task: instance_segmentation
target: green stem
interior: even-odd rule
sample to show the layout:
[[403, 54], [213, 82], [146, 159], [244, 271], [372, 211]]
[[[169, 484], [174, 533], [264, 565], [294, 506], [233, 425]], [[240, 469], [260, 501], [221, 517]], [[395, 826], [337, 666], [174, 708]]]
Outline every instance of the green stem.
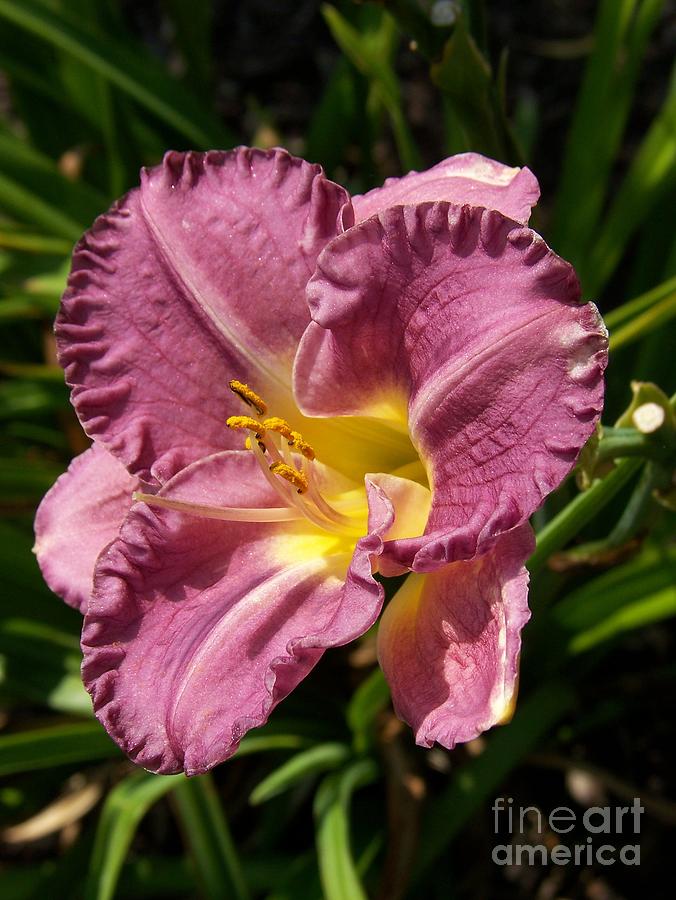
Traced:
[[606, 538], [590, 542], [574, 547], [566, 554], [566, 558], [574, 561], [585, 562], [620, 547], [632, 538], [641, 526], [651, 503], [653, 490], [662, 482], [662, 474], [659, 468], [650, 462], [644, 469], [622, 515]]
[[594, 518], [600, 511], [621, 489], [639, 469], [643, 461], [634, 458], [621, 461], [607, 477], [594, 483], [588, 490], [580, 494], [542, 529], [537, 536], [536, 549], [527, 564], [529, 571], [533, 574], [540, 570], [553, 553], [563, 548], [569, 540], [575, 536], [581, 528]]
[[663, 460], [670, 454], [671, 448], [656, 435], [646, 435], [633, 428], [619, 428], [605, 427], [603, 433], [603, 437], [598, 446], [595, 462], [599, 463], [609, 460], [630, 457], [640, 457], [646, 459]]

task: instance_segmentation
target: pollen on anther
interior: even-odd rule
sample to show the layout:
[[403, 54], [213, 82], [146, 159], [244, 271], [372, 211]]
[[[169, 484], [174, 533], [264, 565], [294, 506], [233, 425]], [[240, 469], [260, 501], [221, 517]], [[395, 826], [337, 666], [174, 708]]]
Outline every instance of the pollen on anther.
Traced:
[[229, 380], [229, 386], [232, 391], [239, 396], [241, 400], [254, 409], [261, 416], [266, 414], [267, 410], [267, 405], [261, 397], [246, 384], [236, 380]]
[[293, 447], [304, 456], [307, 460], [314, 460], [316, 456], [315, 452], [311, 445], [307, 443], [299, 432], [292, 431], [288, 440], [289, 446]]
[[269, 467], [271, 472], [283, 478], [296, 487], [299, 494], [305, 493], [308, 488], [308, 481], [305, 475], [293, 467], [283, 462], [276, 462]]
[[292, 431], [291, 427], [287, 421], [279, 417], [272, 417], [264, 419], [263, 424], [266, 430], [272, 431], [278, 433], [287, 440], [291, 440]]
[[231, 416], [226, 421], [227, 428], [236, 429], [245, 429], [254, 432], [257, 438], [260, 438], [265, 432], [265, 428], [263, 424], [252, 418], [247, 416]]

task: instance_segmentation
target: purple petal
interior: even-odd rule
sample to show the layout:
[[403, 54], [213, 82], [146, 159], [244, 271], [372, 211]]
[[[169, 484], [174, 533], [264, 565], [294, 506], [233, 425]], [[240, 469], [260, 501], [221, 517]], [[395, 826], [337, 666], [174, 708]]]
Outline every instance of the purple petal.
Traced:
[[607, 342], [605, 330], [593, 304], [579, 305], [579, 286], [574, 271], [531, 230], [518, 226], [496, 212], [439, 203], [393, 208], [336, 238], [320, 257], [308, 294], [314, 319], [302, 339], [295, 365], [295, 392], [302, 410], [311, 415], [390, 415], [406, 421], [433, 488], [432, 506], [424, 537], [393, 541], [386, 553], [415, 571], [428, 571], [455, 559], [470, 558], [488, 547], [494, 536], [523, 523], [567, 474], [600, 415]]
[[67, 470], [56, 482], [43, 499], [37, 511], [34, 524], [36, 539], [34, 551], [46, 582], [51, 589], [69, 604], [85, 613], [92, 591], [94, 567], [99, 554], [117, 535], [131, 504], [131, 496], [138, 483], [116, 459], [101, 446], [95, 445], [74, 459]]
[[[370, 533], [357, 543], [320, 531], [307, 523], [260, 524], [217, 521], [138, 504], [131, 511], [118, 538], [100, 559], [82, 639], [84, 653], [83, 678], [93, 698], [96, 715], [128, 755], [145, 768], [163, 773], [185, 770], [189, 775], [203, 772], [232, 755], [246, 731], [265, 722], [271, 710], [309, 673], [327, 647], [343, 644], [362, 634], [375, 620], [382, 605], [382, 589], [370, 574], [382, 547], [381, 536], [392, 523], [392, 509], [377, 486], [370, 485]], [[174, 499], [217, 505], [256, 507], [280, 506], [279, 499], [263, 478], [249, 452], [223, 452], [194, 464], [175, 476], [159, 493]]]
[[538, 181], [528, 168], [511, 168], [477, 153], [464, 153], [449, 158], [424, 172], [412, 172], [401, 178], [389, 178], [382, 187], [352, 199], [356, 221], [360, 222], [395, 205], [420, 203], [428, 201], [445, 201], [456, 204], [468, 204], [496, 210], [508, 217], [525, 224], [529, 220], [531, 209], [537, 203], [540, 193]]
[[492, 726], [510, 718], [515, 699], [522, 628], [529, 618], [527, 599], [528, 576], [523, 564], [535, 545], [528, 525], [501, 536], [486, 555], [471, 560], [455, 562], [431, 574], [410, 576], [387, 607], [382, 617], [378, 634], [379, 661], [390, 686], [397, 715], [413, 727], [418, 745], [429, 747], [436, 741], [450, 750], [459, 742], [471, 740]]
[[227, 389], [230, 378], [248, 382], [270, 402], [279, 401], [276, 414], [287, 415], [291, 366], [297, 343], [309, 319], [303, 292], [320, 250], [343, 226], [344, 216], [351, 212], [347, 192], [326, 179], [321, 170], [280, 150], [262, 151], [241, 148], [232, 152], [168, 153], [161, 166], [142, 172], [142, 183], [99, 219], [76, 247], [69, 284], [56, 325], [60, 357], [72, 389], [73, 402], [84, 427], [142, 479], [163, 481], [184, 465], [205, 454], [242, 444], [224, 428], [227, 416], [244, 411]]

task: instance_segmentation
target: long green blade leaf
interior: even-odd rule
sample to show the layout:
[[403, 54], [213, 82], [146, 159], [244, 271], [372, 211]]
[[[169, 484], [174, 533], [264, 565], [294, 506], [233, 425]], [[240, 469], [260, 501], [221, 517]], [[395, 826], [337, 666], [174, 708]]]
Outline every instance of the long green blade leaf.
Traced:
[[69, 54], [112, 83], [197, 146], [203, 148], [226, 146], [232, 143], [229, 135], [202, 106], [198, 99], [185, 90], [180, 83], [171, 80], [161, 68], [151, 63], [147, 56], [140, 57], [109, 37], [104, 40], [79, 28], [40, 5], [18, 0], [0, 0], [0, 15], [10, 21]]
[[174, 798], [185, 837], [193, 855], [206, 897], [216, 900], [226, 897], [236, 900], [248, 900], [249, 893], [233, 841], [211, 775], [182, 780], [174, 790]]
[[403, 110], [400, 87], [396, 74], [390, 62], [390, 58], [398, 40], [395, 22], [387, 13], [383, 11], [378, 30], [361, 32], [352, 26], [333, 6], [326, 4], [322, 8], [322, 12], [334, 38], [343, 52], [358, 69], [367, 77], [389, 115], [402, 166], [407, 170], [421, 168], [421, 158]]
[[536, 549], [526, 565], [532, 574], [539, 571], [553, 553], [563, 548], [568, 541], [612, 499], [638, 470], [641, 465], [641, 459], [627, 459], [620, 462], [614, 470], [605, 478], [597, 481], [586, 491], [579, 494], [560, 513], [538, 532]]
[[676, 181], [676, 68], [672, 76], [668, 94], [660, 111], [643, 140], [605, 220], [598, 238], [581, 266], [580, 275], [587, 292], [593, 296], [600, 292], [613, 274], [631, 237], [635, 234], [660, 198]]
[[569, 595], [555, 607], [552, 614], [554, 622], [569, 635], [568, 652], [574, 655], [592, 648], [625, 632], [676, 615], [676, 554], [673, 550], [662, 552], [648, 547], [639, 558], [607, 572], [589, 582]]
[[664, 0], [602, 0], [594, 34], [595, 46], [588, 63], [567, 145], [552, 234], [552, 242], [560, 253], [578, 263], [596, 227], [606, 195], [609, 178], [620, 144], [633, 98], [637, 79], [648, 41], [664, 5]]
[[123, 864], [139, 823], [151, 806], [186, 778], [182, 775], [168, 776], [158, 776], [139, 771], [130, 775], [109, 793], [103, 807], [97, 830], [84, 896], [86, 900], [112, 900], [121, 868]]
[[326, 900], [366, 900], [366, 895], [359, 878], [350, 847], [350, 832], [349, 811], [351, 795], [358, 788], [375, 780], [378, 770], [373, 760], [364, 759], [357, 762], [345, 770], [327, 777], [320, 786], [315, 799], [316, 839], [321, 879]]
[[87, 762], [111, 757], [119, 754], [120, 750], [111, 740], [98, 722], [82, 722], [0, 736], [0, 776], [41, 769], [72, 763]]
[[336, 767], [347, 760], [351, 754], [348, 745], [337, 743], [325, 743], [311, 748], [296, 755], [272, 772], [257, 785], [250, 795], [250, 802], [254, 805], [258, 805], [286, 791], [301, 780]]

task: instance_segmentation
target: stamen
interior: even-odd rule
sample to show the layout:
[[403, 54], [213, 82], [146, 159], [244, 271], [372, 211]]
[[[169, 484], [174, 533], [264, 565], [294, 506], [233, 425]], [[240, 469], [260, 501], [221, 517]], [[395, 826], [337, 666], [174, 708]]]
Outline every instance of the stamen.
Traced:
[[[339, 512], [327, 503], [321, 495], [313, 478], [311, 464], [316, 455], [312, 446], [281, 417], [268, 417], [261, 422], [249, 416], [230, 416], [227, 421], [227, 426], [234, 429], [243, 429], [253, 432], [255, 439], [248, 435], [245, 442], [246, 448], [252, 451], [266, 479], [290, 510], [284, 515], [290, 519], [304, 517], [322, 529], [335, 533], [361, 533], [355, 521]], [[266, 403], [246, 385], [238, 381], [230, 381], [230, 388], [245, 402], [263, 416], [266, 411]], [[290, 451], [275, 435], [280, 435], [294, 451], [303, 456], [302, 469], [297, 468]], [[311, 495], [307, 499], [302, 496], [309, 490]], [[292, 491], [289, 486], [295, 487], [296, 491]]]
[[[271, 472], [263, 451], [258, 443], [254, 443], [251, 448], [260, 466], [261, 470], [269, 483], [282, 499], [286, 503], [291, 505], [301, 512], [304, 517], [323, 530], [339, 534], [352, 533], [359, 535], [359, 530], [352, 528], [346, 529], [345, 525], [340, 525], [333, 521], [327, 519], [312, 505], [305, 502], [303, 496], [292, 490], [285, 480], [281, 479]], [[280, 455], [271, 438], [267, 437], [265, 445], [266, 450], [275, 463], [284, 465]], [[289, 464], [288, 469], [294, 469]]]
[[280, 434], [288, 441], [291, 441], [293, 432], [288, 422], [280, 417], [273, 417], [264, 419], [263, 425], [266, 430], [272, 431]]
[[231, 380], [228, 385], [232, 391], [239, 396], [241, 400], [254, 409], [261, 416], [265, 415], [267, 411], [267, 406], [264, 400], [254, 391], [248, 385], [236, 380]]
[[303, 472], [308, 483], [309, 493], [310, 497], [317, 507], [320, 512], [330, 520], [341, 526], [355, 527], [354, 519], [351, 519], [339, 512], [327, 502], [321, 494], [318, 488], [315, 480], [313, 467], [306, 461], [303, 466]]
[[261, 438], [265, 432], [265, 428], [263, 424], [252, 418], [247, 416], [231, 416], [226, 421], [227, 428], [236, 429], [247, 429], [255, 433], [257, 439]]
[[305, 493], [308, 488], [308, 481], [304, 474], [293, 467], [283, 462], [279, 461], [269, 466], [270, 471], [286, 480], [291, 484], [296, 487], [299, 494]]
[[314, 449], [305, 441], [300, 433], [296, 431], [292, 431], [291, 436], [288, 440], [289, 446], [293, 447], [305, 457], [306, 459], [311, 461], [315, 459], [316, 455]]
[[149, 505], [186, 512], [197, 516], [230, 521], [253, 522], [277, 522], [299, 520], [304, 518], [300, 512], [289, 507], [279, 508], [241, 508], [215, 507], [187, 502], [148, 494], [141, 492], [133, 492], [132, 499], [137, 502], [144, 502]]

